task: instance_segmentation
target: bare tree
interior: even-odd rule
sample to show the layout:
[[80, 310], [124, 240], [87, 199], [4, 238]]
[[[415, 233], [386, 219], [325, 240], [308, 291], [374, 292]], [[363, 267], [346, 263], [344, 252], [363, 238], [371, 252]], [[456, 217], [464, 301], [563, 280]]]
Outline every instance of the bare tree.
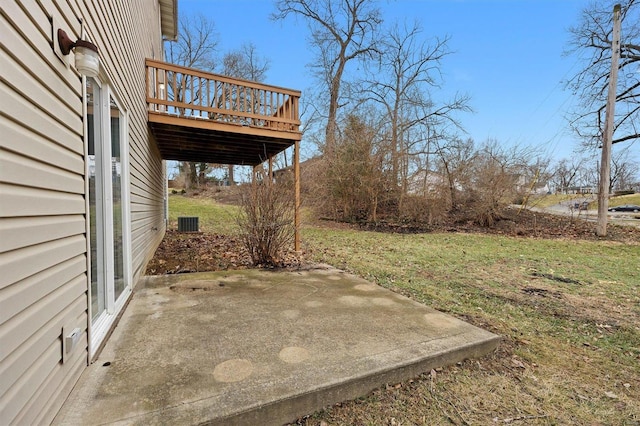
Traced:
[[277, 11], [271, 16], [275, 19], [284, 19], [291, 15], [302, 16], [307, 22], [311, 32], [311, 42], [317, 51], [317, 57], [313, 65], [329, 91], [329, 102], [325, 138], [325, 152], [329, 154], [334, 150], [337, 130], [337, 117], [341, 94], [341, 86], [347, 64], [352, 60], [378, 53], [377, 27], [382, 23], [380, 11], [375, 6], [375, 0], [277, 0], [276, 5]]
[[552, 172], [551, 179], [555, 187], [557, 192], [567, 193], [568, 189], [572, 186], [574, 186], [581, 170], [585, 165], [586, 159], [578, 157], [571, 160], [566, 159], [562, 159], [553, 167]]
[[[222, 73], [229, 76], [259, 82], [263, 82], [270, 65], [268, 59], [259, 55], [253, 43], [243, 44], [238, 50], [227, 52], [223, 58], [222, 62], [223, 66]], [[234, 166], [230, 164], [227, 167], [228, 179], [231, 185], [235, 183], [234, 170]], [[259, 102], [257, 93], [250, 96], [255, 102]], [[258, 110], [259, 105], [253, 105], [254, 110]], [[237, 104], [244, 105], [246, 104], [243, 102]]]
[[395, 24], [383, 38], [381, 60], [365, 83], [364, 91], [369, 99], [381, 105], [386, 114], [386, 119], [390, 141], [391, 179], [401, 186], [401, 194], [406, 193], [409, 156], [414, 148], [418, 146], [418, 153], [424, 152], [423, 143], [426, 139], [424, 133], [415, 129], [428, 127], [430, 131], [428, 137], [433, 137], [436, 128], [440, 131], [449, 124], [461, 130], [459, 122], [454, 117], [455, 111], [470, 111], [466, 96], [456, 96], [452, 101], [438, 104], [432, 95], [432, 90], [440, 87], [443, 82], [441, 75], [442, 58], [450, 54], [447, 45], [449, 38], [434, 38], [430, 41], [425, 41], [422, 37], [422, 29], [417, 22], [410, 27]]
[[[582, 192], [591, 192], [597, 188], [599, 183], [599, 160], [596, 156], [586, 157], [582, 156], [575, 159], [570, 162], [567, 160], [561, 160], [554, 168], [553, 180], [556, 185], [563, 185], [564, 189], [572, 187], [577, 191]], [[633, 190], [633, 186], [637, 179], [640, 172], [640, 165], [633, 155], [634, 153], [630, 150], [628, 146], [622, 147], [613, 153], [611, 160], [611, 175], [608, 192], [629, 190]]]
[[[179, 21], [179, 39], [174, 42], [165, 42], [166, 59], [170, 62], [182, 66], [197, 68], [205, 71], [214, 72], [218, 45], [218, 36], [216, 32], [214, 23], [202, 15], [191, 16], [182, 14]], [[199, 96], [197, 91], [192, 93], [188, 88], [193, 87], [188, 80], [191, 76], [169, 73], [168, 79], [176, 79], [175, 84], [167, 84], [169, 99], [186, 103], [196, 101]], [[179, 169], [187, 188], [197, 185], [202, 182], [209, 168], [206, 162], [181, 162]], [[178, 114], [185, 114], [184, 109], [179, 109]]]
[[502, 147], [496, 140], [490, 140], [477, 150], [471, 163], [470, 182], [466, 183], [461, 192], [461, 201], [464, 206], [462, 210], [465, 218], [484, 226], [491, 226], [502, 217], [504, 208], [523, 196], [523, 191], [528, 191], [527, 186], [520, 184], [522, 176], [526, 176], [532, 158], [536, 157], [530, 148], [516, 146], [509, 148]]
[[261, 82], [265, 80], [268, 71], [270, 67], [270, 60], [261, 56], [257, 51], [256, 46], [252, 43], [245, 43], [238, 49], [225, 54], [222, 61], [223, 65], [222, 73], [226, 75], [252, 81]]
[[633, 160], [629, 149], [624, 149], [617, 152], [612, 156], [611, 169], [611, 175], [609, 193], [611, 193], [615, 190], [622, 191], [631, 190], [633, 183], [637, 180], [640, 169], [638, 162]]
[[[583, 11], [579, 25], [570, 29], [571, 39], [567, 53], [576, 55], [584, 60], [584, 67], [567, 82], [567, 86], [580, 98], [580, 104], [570, 117], [570, 125], [577, 134], [584, 139], [586, 144], [592, 147], [601, 146], [604, 127], [604, 118], [611, 63], [612, 31], [612, 1], [599, 1], [592, 3]], [[628, 141], [636, 141], [640, 136], [640, 75], [638, 68], [640, 61], [640, 2], [636, 0], [623, 0], [621, 14], [622, 36], [616, 100], [616, 110], [613, 144]]]
[[[473, 175], [472, 165], [476, 154], [474, 141], [470, 139], [463, 140], [456, 137], [449, 141], [439, 140], [434, 141], [433, 149], [437, 159], [436, 168], [444, 183], [448, 191], [449, 208], [456, 209], [460, 206], [460, 196], [457, 195], [462, 192], [464, 188], [470, 188]], [[425, 184], [427, 178], [425, 175]]]
[[176, 42], [167, 42], [165, 48], [167, 60], [173, 63], [189, 67], [212, 71], [215, 67], [215, 60], [219, 43], [217, 34], [214, 23], [203, 15], [190, 16], [185, 14], [180, 16], [179, 25], [179, 32], [180, 36]]
[[327, 209], [331, 210], [335, 218], [344, 221], [359, 221], [363, 220], [376, 222], [378, 218], [378, 207], [381, 195], [384, 191], [382, 159], [378, 146], [379, 142], [377, 120], [368, 118], [372, 114], [360, 115], [351, 114], [347, 116], [344, 128], [336, 140], [334, 155], [325, 157], [324, 172], [325, 179], [323, 185], [326, 189], [325, 198], [328, 202]]
[[[180, 36], [177, 42], [167, 42], [167, 60], [173, 63], [210, 72], [216, 72], [218, 48], [218, 39], [214, 23], [202, 15], [191, 16], [187, 15], [182, 15], [179, 22]], [[250, 43], [242, 45], [239, 49], [226, 53], [222, 59], [222, 66], [219, 72], [232, 77], [255, 81], [264, 81], [269, 65], [269, 61], [258, 54], [255, 45]], [[199, 84], [192, 85], [189, 80], [190, 76], [176, 75], [170, 73], [168, 77], [176, 79], [175, 84], [168, 84], [169, 98], [188, 103], [197, 101], [200, 97]], [[182, 162], [180, 166], [181, 172], [185, 178], [185, 183], [190, 187], [204, 182], [206, 176], [212, 169], [221, 166], [202, 162]], [[233, 165], [224, 165], [227, 169], [229, 182], [233, 185], [234, 179], [234, 170]], [[250, 96], [244, 93], [230, 94], [234, 96]], [[233, 105], [246, 105], [243, 101]], [[256, 95], [251, 95], [251, 99], [257, 99]], [[189, 113], [179, 110], [179, 114]], [[254, 105], [250, 108], [258, 109]]]
[[583, 167], [581, 167], [578, 173], [576, 181], [575, 189], [581, 193], [592, 193], [598, 190], [600, 175], [600, 160], [595, 158], [597, 156], [593, 156], [586, 159]]

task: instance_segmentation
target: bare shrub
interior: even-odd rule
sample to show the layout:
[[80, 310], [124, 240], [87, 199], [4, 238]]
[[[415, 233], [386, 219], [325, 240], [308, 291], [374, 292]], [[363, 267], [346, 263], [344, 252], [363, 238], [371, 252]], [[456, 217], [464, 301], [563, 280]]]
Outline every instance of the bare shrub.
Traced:
[[314, 160], [312, 168], [308, 171], [311, 177], [302, 180], [304, 197], [320, 217], [341, 221], [371, 224], [382, 223], [436, 225], [446, 221], [470, 222], [490, 228], [503, 219], [505, 208], [517, 201], [524, 200], [546, 175], [547, 162], [532, 149], [518, 146], [506, 147], [491, 139], [478, 147], [472, 139], [463, 140], [455, 136], [433, 141], [421, 160], [411, 155], [402, 165], [403, 184], [394, 183], [392, 161], [387, 136], [369, 116], [354, 114], [346, 117], [332, 152]]
[[403, 222], [417, 224], [436, 225], [440, 223], [447, 217], [448, 209], [448, 204], [446, 197], [434, 195], [430, 196], [416, 195], [409, 195], [405, 197], [402, 207], [398, 213], [399, 218]]
[[[301, 194], [302, 204], [310, 207], [315, 210], [319, 210], [323, 203], [320, 195], [324, 194], [324, 190], [326, 171], [325, 161], [323, 156], [316, 156], [300, 164], [300, 174]], [[290, 181], [294, 181], [292, 177]]]
[[186, 188], [186, 182], [185, 175], [183, 173], [177, 174], [173, 180], [173, 188], [182, 189]]
[[244, 186], [244, 190], [241, 196], [241, 206], [237, 219], [241, 232], [241, 241], [249, 253], [253, 264], [265, 266], [282, 266], [286, 254], [293, 243], [295, 235], [294, 220], [294, 208], [295, 200], [291, 184], [287, 183], [276, 184], [269, 182], [259, 182]]
[[336, 141], [335, 148], [331, 155], [325, 155], [321, 164], [322, 184], [322, 201], [320, 205], [324, 212], [337, 220], [350, 222], [359, 221], [376, 221], [381, 197], [385, 187], [382, 169], [382, 155], [378, 152], [376, 144], [376, 129], [363, 118], [355, 115], [349, 115], [346, 119], [345, 129]]
[[493, 142], [485, 145], [475, 153], [471, 164], [472, 176], [469, 183], [459, 195], [465, 220], [469, 220], [483, 226], [494, 226], [496, 222], [500, 220], [505, 207], [512, 203], [521, 195], [522, 188], [518, 183], [527, 163], [527, 156], [531, 154], [526, 150], [516, 147], [508, 151]]

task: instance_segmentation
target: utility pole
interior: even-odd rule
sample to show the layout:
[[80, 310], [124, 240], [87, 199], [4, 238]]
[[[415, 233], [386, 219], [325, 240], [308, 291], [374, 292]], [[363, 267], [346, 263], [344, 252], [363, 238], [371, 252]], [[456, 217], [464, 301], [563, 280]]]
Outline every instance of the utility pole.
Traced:
[[613, 12], [612, 59], [605, 118], [604, 135], [602, 150], [599, 187], [598, 200], [598, 218], [596, 234], [601, 237], [607, 236], [608, 205], [608, 201], [610, 181], [610, 165], [612, 140], [614, 127], [614, 115], [616, 96], [618, 70], [618, 66], [620, 55], [620, 30], [621, 24], [620, 20], [621, 12], [621, 8], [620, 4], [615, 4]]

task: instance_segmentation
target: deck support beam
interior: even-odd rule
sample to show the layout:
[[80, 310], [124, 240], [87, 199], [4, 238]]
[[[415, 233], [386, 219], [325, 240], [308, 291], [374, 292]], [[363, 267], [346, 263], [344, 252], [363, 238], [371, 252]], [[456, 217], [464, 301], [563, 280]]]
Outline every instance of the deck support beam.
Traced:
[[296, 141], [294, 145], [294, 157], [293, 161], [294, 171], [294, 195], [295, 199], [294, 216], [294, 249], [298, 254], [300, 251], [300, 190], [300, 173], [299, 158], [300, 142]]

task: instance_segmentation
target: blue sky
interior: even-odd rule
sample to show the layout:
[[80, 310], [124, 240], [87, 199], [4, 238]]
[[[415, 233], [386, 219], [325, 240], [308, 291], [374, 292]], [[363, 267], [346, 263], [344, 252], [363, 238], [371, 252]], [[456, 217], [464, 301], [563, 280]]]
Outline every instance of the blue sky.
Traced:
[[[577, 57], [563, 55], [569, 38], [568, 27], [577, 24], [581, 11], [588, 3], [583, 0], [379, 0], [385, 23], [420, 21], [426, 36], [450, 36], [449, 49], [455, 52], [444, 60], [442, 69], [446, 85], [433, 97], [445, 99], [457, 91], [469, 94], [474, 112], [460, 117], [469, 137], [480, 143], [492, 138], [506, 145], [536, 146], [554, 159], [571, 157], [579, 144], [568, 128], [565, 114], [576, 100], [562, 83], [580, 69]], [[284, 21], [273, 21], [268, 17], [275, 10], [272, 0], [178, 0], [178, 14], [202, 13], [215, 23], [222, 53], [239, 47], [244, 43], [254, 43], [259, 54], [271, 60], [266, 83], [302, 90], [312, 87], [316, 84], [306, 65], [314, 58], [307, 41], [308, 30], [305, 22], [291, 17]]]

